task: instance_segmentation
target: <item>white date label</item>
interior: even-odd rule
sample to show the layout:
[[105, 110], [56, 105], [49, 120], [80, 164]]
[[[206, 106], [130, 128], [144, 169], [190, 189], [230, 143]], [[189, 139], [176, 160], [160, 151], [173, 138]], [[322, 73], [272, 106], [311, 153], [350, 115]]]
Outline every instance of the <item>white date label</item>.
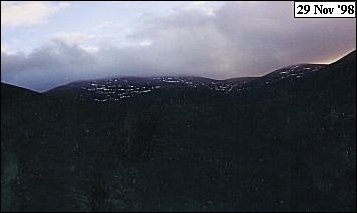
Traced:
[[356, 2], [294, 2], [294, 17], [297, 18], [355, 18], [356, 16], [356, 11], [355, 13], [356, 6]]

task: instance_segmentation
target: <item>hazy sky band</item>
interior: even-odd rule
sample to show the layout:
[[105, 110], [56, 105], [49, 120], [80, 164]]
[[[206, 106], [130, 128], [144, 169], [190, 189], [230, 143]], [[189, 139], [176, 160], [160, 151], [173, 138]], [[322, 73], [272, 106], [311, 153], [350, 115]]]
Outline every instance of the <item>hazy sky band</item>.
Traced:
[[262, 75], [283, 66], [301, 63], [329, 63], [356, 48], [356, 19], [294, 19], [293, 2], [7, 2], [1, 1], [1, 75], [2, 81], [37, 90], [45, 90], [57, 85], [77, 80], [124, 75], [129, 76], [176, 75], [194, 75], [222, 79], [234, 77]]

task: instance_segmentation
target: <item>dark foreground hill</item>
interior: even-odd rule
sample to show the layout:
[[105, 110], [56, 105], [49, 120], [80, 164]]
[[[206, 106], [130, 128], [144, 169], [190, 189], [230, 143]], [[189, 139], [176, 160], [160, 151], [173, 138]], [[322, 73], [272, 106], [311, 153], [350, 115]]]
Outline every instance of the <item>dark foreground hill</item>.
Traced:
[[285, 68], [259, 78], [235, 79], [224, 81], [190, 77], [124, 78], [78, 82], [40, 94], [3, 84], [1, 98], [1, 210], [6, 211], [356, 211], [356, 52], [352, 53], [330, 65], [298, 65]]

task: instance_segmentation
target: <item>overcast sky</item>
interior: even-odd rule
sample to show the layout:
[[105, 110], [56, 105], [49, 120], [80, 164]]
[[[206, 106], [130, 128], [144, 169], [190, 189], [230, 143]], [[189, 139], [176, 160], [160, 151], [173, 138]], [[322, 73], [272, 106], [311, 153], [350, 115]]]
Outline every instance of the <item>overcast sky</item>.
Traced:
[[356, 48], [356, 19], [294, 19], [293, 14], [293, 2], [128, 2], [11, 2], [1, 1], [1, 80], [5, 82], [39, 91], [43, 91], [55, 86], [77, 80], [119, 76], [187, 75], [203, 76], [218, 79], [237, 77], [262, 75], [284, 66], [301, 63], [330, 63]]

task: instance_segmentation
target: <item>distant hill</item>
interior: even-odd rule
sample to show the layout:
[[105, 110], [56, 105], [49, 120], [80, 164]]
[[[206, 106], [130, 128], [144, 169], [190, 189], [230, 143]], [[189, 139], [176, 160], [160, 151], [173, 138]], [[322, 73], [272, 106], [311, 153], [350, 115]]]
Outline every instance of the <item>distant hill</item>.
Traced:
[[150, 93], [154, 93], [159, 90], [166, 89], [184, 88], [206, 90], [216, 93], [228, 94], [239, 93], [251, 87], [258, 88], [273, 83], [279, 82], [283, 80], [300, 80], [300, 78], [308, 76], [311, 73], [320, 70], [325, 65], [303, 64], [301, 65], [296, 65], [283, 68], [261, 77], [246, 77], [223, 80], [216, 80], [207, 78], [195, 77], [153, 77], [149, 78], [131, 77], [114, 78], [85, 81], [76, 82], [53, 89], [47, 92], [47, 94], [55, 96], [66, 96], [67, 98], [85, 101], [99, 102], [118, 102], [128, 98], [135, 97], [139, 95], [144, 95]]

